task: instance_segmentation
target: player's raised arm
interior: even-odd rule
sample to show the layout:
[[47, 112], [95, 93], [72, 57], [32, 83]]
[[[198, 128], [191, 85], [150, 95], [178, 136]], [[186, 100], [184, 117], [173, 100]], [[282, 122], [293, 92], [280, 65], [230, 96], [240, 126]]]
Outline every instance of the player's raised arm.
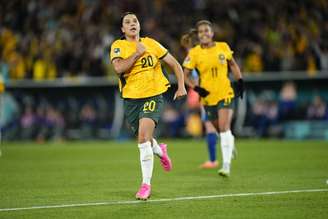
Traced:
[[187, 94], [184, 83], [184, 76], [183, 71], [181, 66], [173, 56], [169, 53], [163, 58], [163, 61], [169, 65], [169, 66], [174, 72], [176, 76], [178, 83], [178, 88], [175, 94], [174, 99], [178, 99], [187, 95]]
[[129, 70], [140, 57], [144, 54], [145, 50], [146, 50], [144, 45], [142, 43], [138, 42], [137, 43], [136, 52], [134, 53], [129, 57], [125, 59], [121, 58], [116, 58], [112, 60], [112, 63], [117, 74], [119, 74], [119, 75]]

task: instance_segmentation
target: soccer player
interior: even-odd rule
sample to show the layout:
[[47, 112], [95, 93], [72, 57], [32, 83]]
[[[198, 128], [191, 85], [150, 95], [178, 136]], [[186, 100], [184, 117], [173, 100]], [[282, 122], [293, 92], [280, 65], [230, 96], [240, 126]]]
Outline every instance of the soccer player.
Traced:
[[155, 128], [157, 124], [164, 106], [164, 102], [162, 94], [167, 91], [170, 84], [168, 80], [164, 75], [162, 71], [160, 60], [163, 60], [174, 72], [177, 78], [178, 84], [178, 88], [173, 99], [184, 97], [186, 94], [183, 71], [181, 66], [171, 54], [159, 43], [152, 38], [144, 37], [140, 37], [140, 25], [137, 17], [134, 13], [128, 12], [122, 16], [121, 21], [122, 26], [121, 29], [124, 35], [121, 39], [114, 41], [111, 47], [110, 58], [115, 70], [119, 77], [119, 88], [124, 101], [125, 114], [128, 122], [138, 139], [138, 146], [140, 153], [140, 159], [142, 175], [142, 183], [140, 189], [136, 194], [136, 198], [142, 200], [147, 200], [151, 194], [151, 180], [153, 169], [153, 164], [154, 154], [160, 158], [161, 164], [166, 171], [170, 171], [172, 167], [170, 159], [167, 152], [167, 146], [164, 144], [158, 144], [153, 136]]
[[[243, 97], [244, 85], [241, 72], [239, 67], [232, 55], [233, 53], [227, 43], [223, 42], [217, 42], [213, 40], [214, 34], [211, 22], [204, 20], [200, 20], [196, 25], [197, 36], [200, 44], [192, 48], [185, 59], [183, 64], [186, 84], [198, 92], [201, 97], [201, 102], [204, 106], [208, 118], [216, 128], [220, 135], [220, 139], [223, 163], [222, 167], [218, 172], [219, 175], [224, 176], [230, 176], [231, 162], [234, 146], [234, 137], [231, 132], [231, 122], [233, 114], [233, 105], [235, 97]], [[200, 79], [200, 84], [196, 85], [189, 77], [190, 73], [194, 68], [198, 71]], [[228, 77], [228, 67], [230, 68], [234, 76], [237, 81], [236, 94], [232, 88], [230, 79]]]
[[[206, 136], [207, 147], [208, 151], [209, 159], [200, 165], [200, 168], [205, 169], [213, 169], [218, 167], [218, 163], [217, 159], [216, 148], [218, 138], [217, 136], [217, 132], [211, 121], [208, 120], [206, 113], [203, 106], [201, 106], [201, 118], [205, 128]], [[182, 36], [180, 42], [187, 52], [193, 47], [200, 43], [199, 42], [197, 36], [195, 35], [196, 31], [195, 29], [191, 29], [188, 33]], [[194, 68], [191, 72], [191, 79], [193, 80], [194, 84], [199, 84], [199, 76], [196, 70]]]

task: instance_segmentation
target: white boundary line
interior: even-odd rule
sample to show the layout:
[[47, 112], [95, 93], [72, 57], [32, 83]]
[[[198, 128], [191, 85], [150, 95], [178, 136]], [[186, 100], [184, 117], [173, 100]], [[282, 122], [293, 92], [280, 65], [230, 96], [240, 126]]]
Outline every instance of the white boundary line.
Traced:
[[122, 205], [139, 204], [143, 203], [162, 202], [180, 201], [191, 200], [215, 199], [230, 197], [235, 197], [254, 196], [258, 196], [277, 195], [281, 194], [302, 193], [328, 192], [328, 189], [307, 189], [303, 190], [279, 191], [266, 192], [248, 193], [227, 194], [215, 195], [205, 196], [183, 197], [171, 198], [161, 199], [157, 199], [145, 201], [140, 201], [136, 200], [132, 201], [111, 201], [105, 202], [89, 203], [67, 204], [58, 205], [40, 206], [25, 207], [15, 208], [6, 208], [0, 209], [0, 212], [18, 211], [38, 209], [42, 209], [65, 208], [76, 207], [93, 206], [116, 205]]

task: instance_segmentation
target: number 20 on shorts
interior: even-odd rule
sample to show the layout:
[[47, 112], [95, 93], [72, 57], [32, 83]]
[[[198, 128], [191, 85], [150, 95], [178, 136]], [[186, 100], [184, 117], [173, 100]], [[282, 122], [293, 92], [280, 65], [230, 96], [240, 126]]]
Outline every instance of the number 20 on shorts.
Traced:
[[149, 111], [153, 112], [154, 111], [156, 106], [156, 102], [153, 100], [145, 102], [143, 109], [143, 111]]

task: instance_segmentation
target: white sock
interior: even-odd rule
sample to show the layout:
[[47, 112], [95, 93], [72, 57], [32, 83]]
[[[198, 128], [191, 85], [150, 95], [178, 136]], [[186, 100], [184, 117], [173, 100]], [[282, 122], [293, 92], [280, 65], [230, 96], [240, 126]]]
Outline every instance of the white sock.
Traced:
[[153, 169], [153, 162], [154, 158], [150, 140], [141, 144], [138, 144], [138, 146], [140, 153], [140, 159], [142, 174], [142, 182], [149, 185], [151, 184], [151, 180]]
[[160, 157], [162, 157], [163, 154], [161, 148], [159, 146], [158, 141], [157, 143], [156, 139], [153, 138], [152, 140], [153, 144], [152, 143], [153, 152], [154, 154]]
[[232, 156], [233, 147], [234, 141], [234, 137], [229, 129], [228, 131], [220, 133], [221, 143], [222, 156], [223, 160], [223, 164], [227, 164], [230, 165]]
[[[229, 145], [232, 145], [232, 152], [234, 150], [235, 146], [235, 138], [229, 129], [230, 136], [229, 139]], [[233, 158], [232, 156], [231, 158]]]

